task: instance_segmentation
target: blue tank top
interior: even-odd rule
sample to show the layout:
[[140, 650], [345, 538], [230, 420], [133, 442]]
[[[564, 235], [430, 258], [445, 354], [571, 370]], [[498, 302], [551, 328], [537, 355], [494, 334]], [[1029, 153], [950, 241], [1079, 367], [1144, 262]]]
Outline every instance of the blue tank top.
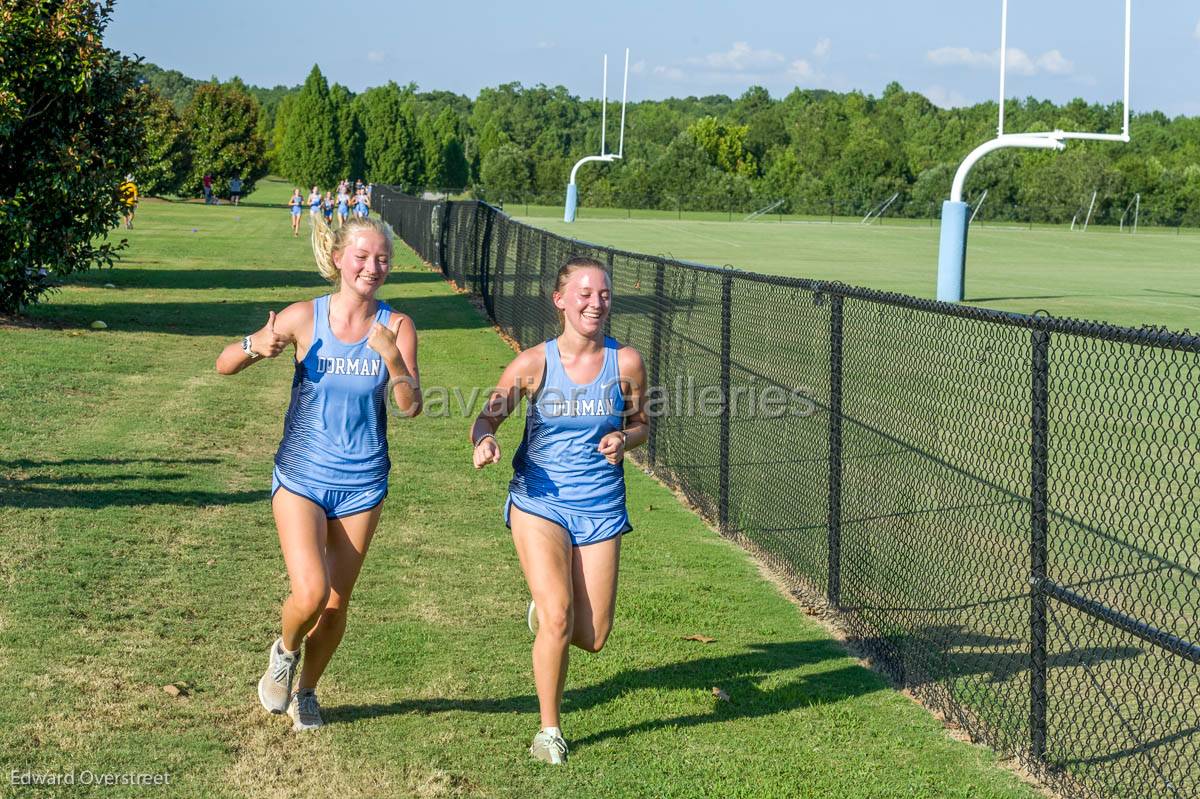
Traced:
[[321, 202], [321, 198], [318, 194], [317, 196], [310, 195], [309, 199], [310, 209], [316, 211], [320, 206]]
[[[381, 356], [367, 345], [367, 337], [347, 345], [333, 335], [329, 323], [330, 294], [315, 299], [312, 342], [303, 360], [296, 362], [290, 404], [285, 419], [283, 436], [274, 463], [284, 477], [307, 486], [335, 490], [373, 487], [386, 480], [390, 467], [386, 438], [386, 397], [389, 374]], [[380, 301], [374, 320], [386, 326], [393, 309]]]
[[604, 435], [623, 428], [625, 404], [620, 385], [616, 339], [605, 337], [603, 366], [595, 380], [585, 385], [574, 384], [563, 367], [556, 339], [548, 340], [545, 347], [546, 361], [542, 385], [529, 403], [523, 440], [513, 458], [514, 475], [509, 489], [518, 497], [536, 498], [572, 512], [602, 514], [622, 510], [625, 503], [624, 463], [610, 464], [596, 448]]

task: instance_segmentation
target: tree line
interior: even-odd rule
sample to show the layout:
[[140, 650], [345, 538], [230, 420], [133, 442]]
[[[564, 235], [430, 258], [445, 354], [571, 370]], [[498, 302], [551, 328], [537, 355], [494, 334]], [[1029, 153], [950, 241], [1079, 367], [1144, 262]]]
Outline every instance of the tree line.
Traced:
[[[748, 209], [780, 201], [779, 212], [861, 214], [896, 194], [889, 214], [918, 217], [938, 214], [959, 164], [971, 149], [995, 135], [996, 102], [942, 110], [922, 95], [891, 82], [880, 96], [798, 88], [778, 100], [756, 85], [736, 98], [718, 95], [637, 102], [628, 107], [624, 160], [608, 164], [590, 164], [578, 174], [581, 205], [707, 210]], [[327, 81], [315, 65], [302, 86], [261, 89], [233, 81], [229, 84], [191, 82], [177, 73], [147, 71], [148, 83], [175, 104], [186, 96], [183, 117], [204, 93], [235, 90], [255, 104], [253, 125], [242, 119], [238, 139], [261, 142], [263, 161], [245, 175], [271, 170], [300, 185], [330, 186], [343, 176], [400, 185], [412, 191], [452, 189], [493, 201], [561, 202], [572, 165], [582, 156], [599, 152], [601, 103], [571, 95], [564, 87], [510, 83], [482, 89], [475, 98], [391, 82], [357, 94]], [[1115, 223], [1136, 194], [1141, 196], [1142, 221], [1170, 225], [1200, 225], [1200, 119], [1151, 112], [1132, 115], [1132, 143], [1072, 142], [1064, 153], [1009, 150], [987, 156], [973, 171], [966, 187], [968, 200], [987, 192], [988, 218], [1048, 222], [1068, 222], [1097, 195], [1092, 221]], [[1007, 101], [1008, 131], [1063, 129], [1120, 132], [1122, 107], [1072, 100], [1063, 104], [1029, 98]], [[609, 116], [608, 142], [617, 141], [616, 113]], [[194, 168], [181, 185], [188, 190], [198, 185]]]

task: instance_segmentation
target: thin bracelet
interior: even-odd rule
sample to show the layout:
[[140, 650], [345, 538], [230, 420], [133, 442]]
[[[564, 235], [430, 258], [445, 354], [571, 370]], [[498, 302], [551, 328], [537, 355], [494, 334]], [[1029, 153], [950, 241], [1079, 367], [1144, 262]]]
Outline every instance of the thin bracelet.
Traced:
[[624, 448], [627, 444], [628, 434], [624, 429], [613, 431], [619, 433], [623, 436], [623, 441], [622, 445]]
[[492, 438], [494, 442], [496, 439], [494, 433], [488, 432], [480, 436], [473, 444], [473, 449], [478, 447], [486, 438]]

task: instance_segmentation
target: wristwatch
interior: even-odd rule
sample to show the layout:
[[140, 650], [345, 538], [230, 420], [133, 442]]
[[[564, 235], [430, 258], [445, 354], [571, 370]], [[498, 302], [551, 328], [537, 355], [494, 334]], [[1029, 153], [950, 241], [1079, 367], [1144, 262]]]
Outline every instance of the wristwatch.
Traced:
[[248, 357], [256, 359], [262, 356], [252, 350], [252, 346], [251, 337], [248, 335], [242, 339], [242, 348], [244, 352]]

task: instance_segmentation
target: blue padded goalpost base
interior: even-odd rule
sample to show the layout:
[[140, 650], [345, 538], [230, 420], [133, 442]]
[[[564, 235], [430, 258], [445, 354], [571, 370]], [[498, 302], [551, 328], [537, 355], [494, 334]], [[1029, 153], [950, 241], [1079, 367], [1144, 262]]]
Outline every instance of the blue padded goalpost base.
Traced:
[[575, 221], [578, 193], [576, 183], [569, 183], [567, 189], [567, 195], [564, 216], [564, 221], [569, 223]]
[[942, 208], [937, 283], [937, 300], [949, 302], [962, 302], [964, 295], [965, 261], [970, 208], [966, 202], [944, 201]]

